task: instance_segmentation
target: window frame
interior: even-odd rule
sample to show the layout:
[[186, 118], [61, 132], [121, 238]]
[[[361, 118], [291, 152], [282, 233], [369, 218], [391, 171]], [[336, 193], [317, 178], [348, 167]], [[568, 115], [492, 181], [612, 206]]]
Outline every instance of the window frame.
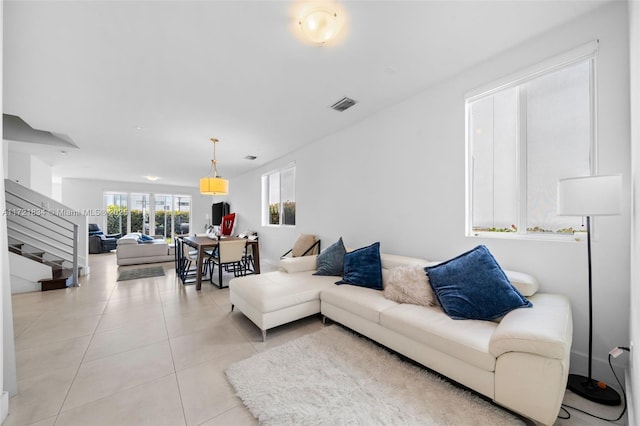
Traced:
[[[105, 211], [108, 207], [106, 200], [107, 194], [112, 195], [117, 194], [120, 196], [125, 196], [127, 206], [126, 209], [127, 210], [126, 218], [127, 225], [126, 230], [123, 230], [123, 235], [136, 231], [131, 229], [131, 208], [133, 196], [147, 196], [146, 200], [149, 218], [148, 227], [149, 235], [156, 235], [155, 223], [156, 203], [156, 196], [170, 197], [171, 207], [171, 235], [166, 235], [167, 239], [174, 239], [178, 234], [175, 229], [175, 201], [182, 199], [189, 199], [189, 219], [188, 224], [190, 231], [192, 230], [193, 216], [193, 196], [185, 194], [169, 194], [165, 192], [160, 193], [148, 192], [133, 192], [110, 190], [105, 190], [103, 193], [103, 203], [105, 203]], [[104, 223], [106, 230], [109, 224]], [[109, 219], [105, 217], [105, 222]], [[144, 217], [143, 219], [143, 227], [144, 225]], [[153, 234], [150, 233], [153, 229]]]
[[[282, 167], [262, 174], [261, 179], [261, 225], [265, 227], [295, 227], [297, 224], [287, 224], [283, 223], [284, 216], [284, 212], [282, 192], [283, 181], [282, 176], [284, 172], [293, 171], [293, 186], [292, 191], [294, 195], [294, 204], [297, 203], [295, 193], [296, 195], [296, 176], [297, 172], [295, 163], [290, 163]], [[279, 195], [279, 224], [274, 224], [270, 223], [270, 214], [269, 210], [270, 204], [270, 198], [269, 177], [278, 174], [280, 182]], [[296, 220], [296, 215], [294, 212], [294, 223]]]
[[[588, 61], [590, 66], [589, 89], [590, 134], [589, 147], [589, 168], [591, 176], [597, 174], [598, 145], [597, 130], [597, 61], [598, 39], [561, 54], [511, 75], [502, 78], [465, 94], [465, 236], [476, 238], [521, 239], [553, 241], [581, 241], [583, 232], [570, 234], [550, 233], [536, 233], [527, 231], [527, 188], [526, 127], [521, 125], [526, 122], [526, 108], [522, 109], [523, 101], [526, 107], [526, 98], [522, 100], [522, 86], [528, 82], [579, 63]], [[518, 96], [516, 158], [517, 198], [516, 202], [517, 220], [517, 232], [480, 231], [473, 230], [473, 154], [471, 120], [471, 103], [492, 96], [507, 89], [519, 87]]]

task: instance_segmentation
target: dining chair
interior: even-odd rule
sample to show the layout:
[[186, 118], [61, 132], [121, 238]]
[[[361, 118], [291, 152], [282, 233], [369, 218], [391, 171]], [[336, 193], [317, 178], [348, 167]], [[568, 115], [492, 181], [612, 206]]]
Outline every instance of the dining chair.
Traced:
[[[210, 281], [219, 288], [223, 288], [223, 280], [222, 278], [223, 268], [233, 272], [235, 277], [242, 276], [245, 274], [245, 268], [243, 262], [243, 258], [245, 254], [246, 240], [245, 238], [225, 241], [221, 240], [218, 245], [217, 255], [212, 256], [208, 259], [211, 264], [210, 271]], [[218, 267], [218, 283], [214, 282], [214, 271], [216, 264]]]
[[299, 257], [303, 256], [319, 254], [321, 250], [321, 241], [316, 235], [310, 234], [301, 234], [294, 243], [293, 247], [281, 256], [281, 258], [288, 257]]
[[203, 265], [198, 265], [197, 256], [197, 251], [187, 244], [181, 241], [180, 246], [180, 253], [179, 276], [183, 284], [188, 284], [195, 283], [197, 279], [198, 268], [202, 268], [202, 276], [206, 276], [208, 269], [208, 263], [204, 258], [202, 264]]
[[[243, 258], [244, 274], [246, 275], [255, 273], [255, 262], [253, 252], [253, 246], [247, 243], [245, 248], [245, 252]], [[245, 237], [248, 239], [257, 241], [258, 239], [257, 234], [253, 234], [249, 237]]]

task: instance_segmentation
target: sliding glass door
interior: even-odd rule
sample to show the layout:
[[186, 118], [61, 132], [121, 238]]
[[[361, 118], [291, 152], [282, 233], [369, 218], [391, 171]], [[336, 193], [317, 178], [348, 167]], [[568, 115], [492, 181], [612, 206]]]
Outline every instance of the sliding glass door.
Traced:
[[124, 236], [128, 231], [128, 213], [127, 204], [128, 193], [123, 193], [108, 192], [104, 194], [104, 202], [107, 214], [107, 225], [106, 234], [115, 234], [119, 233]]
[[174, 232], [178, 235], [185, 235], [190, 233], [190, 222], [191, 196], [175, 195], [173, 198], [173, 212], [175, 220], [174, 223]]
[[105, 207], [107, 211], [107, 232], [124, 234], [132, 232], [138, 232], [154, 236], [161, 236], [170, 242], [176, 235], [189, 234], [190, 230], [190, 224], [191, 196], [185, 195], [136, 193], [104, 192]]
[[149, 194], [135, 193], [131, 193], [131, 200], [130, 214], [131, 222], [131, 232], [138, 232], [149, 235], [150, 231], [149, 226], [149, 212], [150, 208], [149, 201]]

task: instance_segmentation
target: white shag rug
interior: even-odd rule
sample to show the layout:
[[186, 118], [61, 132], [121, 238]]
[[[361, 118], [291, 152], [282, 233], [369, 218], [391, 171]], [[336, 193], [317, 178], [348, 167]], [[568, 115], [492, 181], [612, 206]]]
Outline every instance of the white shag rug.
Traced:
[[492, 425], [525, 425], [521, 419], [469, 392], [448, 382], [424, 369], [403, 360], [383, 348], [336, 325], [332, 325], [320, 331], [297, 339], [231, 365], [226, 371], [226, 375], [247, 408], [263, 425]]

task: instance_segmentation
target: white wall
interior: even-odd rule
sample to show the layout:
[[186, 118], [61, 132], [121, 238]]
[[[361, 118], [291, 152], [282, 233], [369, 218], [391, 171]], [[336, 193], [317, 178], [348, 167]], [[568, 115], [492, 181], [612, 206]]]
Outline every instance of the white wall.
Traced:
[[[347, 246], [354, 247], [381, 241], [381, 251], [438, 260], [450, 258], [479, 244], [486, 244], [504, 268], [529, 272], [541, 281], [542, 291], [564, 293], [571, 299], [574, 317], [573, 371], [586, 374], [587, 330], [587, 257], [585, 243], [483, 239], [464, 236], [465, 210], [465, 134], [464, 93], [485, 84], [595, 39], [601, 39], [598, 60], [598, 125], [600, 173], [622, 173], [624, 177], [624, 212], [628, 211], [629, 177], [629, 117], [628, 20], [626, 3], [616, 2], [514, 49], [506, 52], [411, 98], [255, 171], [233, 179], [230, 201], [239, 216], [239, 229], [252, 228], [259, 230], [263, 260], [273, 262], [290, 247], [299, 232], [320, 234], [324, 248], [342, 236]], [[593, 245], [594, 275], [594, 372], [596, 377], [612, 382], [606, 362], [607, 352], [614, 346], [628, 344], [629, 250], [629, 213], [595, 220], [599, 238]], [[292, 161], [296, 163], [296, 183], [297, 225], [290, 228], [260, 227], [260, 177], [262, 173], [283, 166]]]
[[[78, 210], [97, 210], [104, 209], [103, 192], [131, 192], [165, 194], [183, 194], [192, 196], [192, 227], [189, 233], [204, 232], [204, 227], [207, 222], [207, 215], [211, 216], [211, 203], [219, 201], [224, 201], [225, 197], [213, 197], [199, 194], [199, 188], [159, 184], [134, 183], [126, 182], [94, 180], [64, 178], [61, 185], [62, 189], [62, 203]], [[106, 230], [106, 216], [88, 216], [88, 223], [98, 223]]]
[[[0, 340], [2, 344], [2, 351], [0, 351], [0, 364], [2, 368], [0, 372], [0, 423], [4, 421], [8, 413], [9, 396], [17, 394], [17, 384], [13, 327], [13, 319], [11, 293], [10, 273], [6, 216], [1, 214], [0, 221], [0, 279], [2, 286], [0, 293], [0, 316], [2, 323], [0, 330]], [[5, 156], [7, 152], [5, 143], [3, 143], [2, 156], [2, 175], [7, 176], [5, 169], [7, 162]], [[5, 206], [4, 179], [0, 183], [0, 206]], [[0, 0], [0, 22], [3, 22], [3, 14], [4, 2]], [[2, 64], [0, 60], [0, 81], [2, 81]], [[2, 44], [2, 35], [0, 31], [0, 47]], [[0, 98], [2, 98], [2, 88], [0, 84]], [[0, 133], [2, 133], [2, 123], [0, 123]]]
[[632, 349], [629, 376], [631, 380], [629, 404], [629, 425], [640, 423], [640, 387], [640, 354], [635, 347], [636, 343], [640, 341], [640, 262], [637, 261], [640, 257], [640, 122], [638, 118], [640, 114], [640, 1], [629, 1], [630, 43], [630, 53], [631, 117], [635, 117], [635, 120], [631, 120], [631, 169], [632, 191], [631, 220], [631, 268], [630, 303], [631, 307], [630, 324], [630, 345]]
[[[8, 157], [9, 157], [7, 174], [9, 179], [22, 185], [27, 187], [31, 187], [31, 155], [25, 153], [12, 151], [8, 151]], [[6, 140], [3, 144], [7, 145]]]
[[9, 156], [8, 167], [8, 179], [12, 180], [39, 193], [51, 198], [53, 187], [53, 170], [51, 166], [35, 156], [26, 153], [15, 151], [7, 151]]
[[34, 156], [31, 156], [30, 161], [30, 172], [31, 180], [30, 188], [52, 199], [52, 189], [53, 185], [52, 176], [52, 167], [40, 159]]

